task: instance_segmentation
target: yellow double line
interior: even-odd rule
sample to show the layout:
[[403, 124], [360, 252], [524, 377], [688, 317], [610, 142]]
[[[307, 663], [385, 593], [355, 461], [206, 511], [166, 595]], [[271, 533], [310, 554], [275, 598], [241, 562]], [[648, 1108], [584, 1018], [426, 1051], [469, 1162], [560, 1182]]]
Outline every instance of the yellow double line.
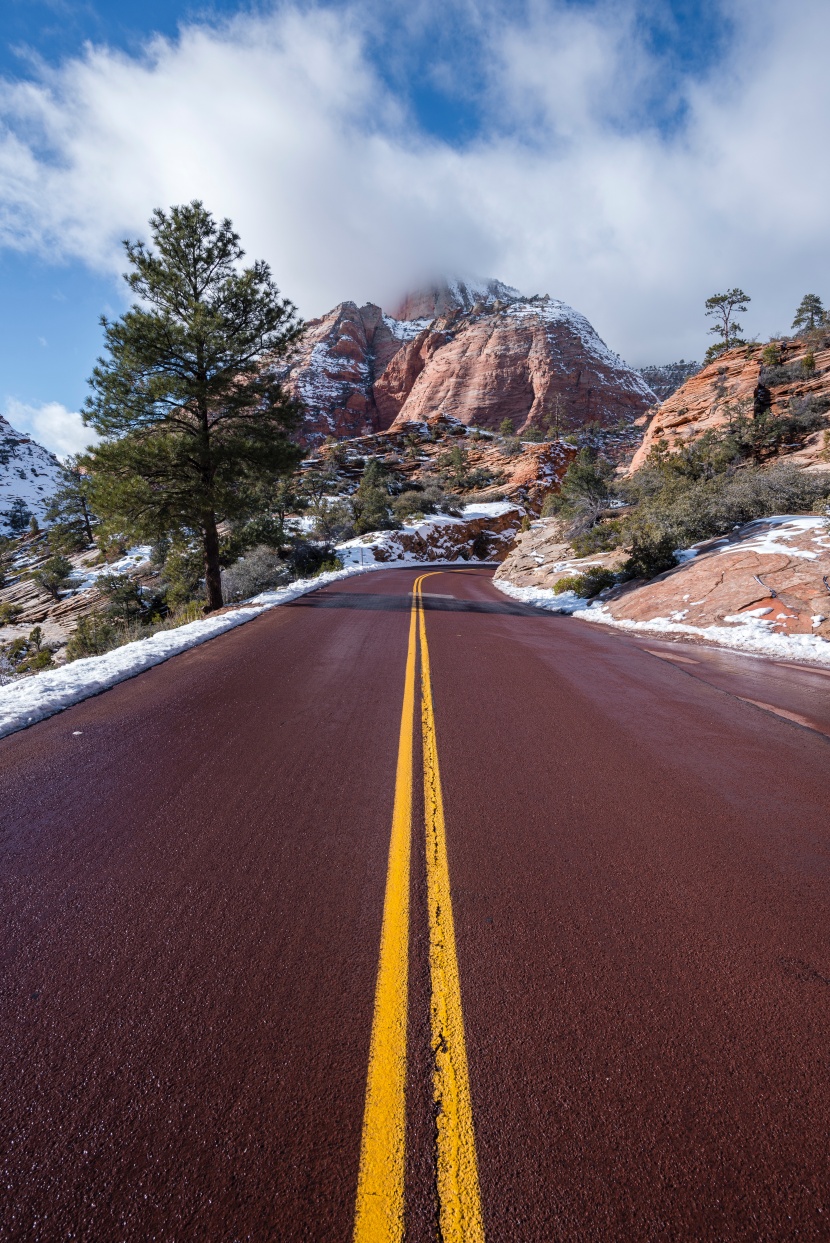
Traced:
[[435, 726], [429, 655], [421, 588], [428, 573], [414, 583], [398, 754], [395, 795], [367, 1081], [355, 1217], [354, 1243], [398, 1243], [404, 1237], [404, 1201], [406, 1102], [405, 1096], [408, 987], [410, 865], [413, 792], [413, 726], [418, 638], [421, 658], [421, 702], [431, 998], [431, 1037], [436, 1133], [436, 1168], [440, 1232], [443, 1243], [478, 1243], [484, 1239], [447, 855], [445, 823]]

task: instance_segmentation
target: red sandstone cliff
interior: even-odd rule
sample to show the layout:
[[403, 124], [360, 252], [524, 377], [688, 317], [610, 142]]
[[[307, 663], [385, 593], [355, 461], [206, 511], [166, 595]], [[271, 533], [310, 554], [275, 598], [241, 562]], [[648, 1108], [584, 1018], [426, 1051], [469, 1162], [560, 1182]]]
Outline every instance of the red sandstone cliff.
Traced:
[[[785, 415], [800, 403], [811, 401], [830, 405], [830, 340], [820, 339], [814, 342], [795, 339], [770, 344], [736, 347], [726, 352], [689, 379], [656, 409], [629, 469], [632, 473], [642, 465], [657, 442], [663, 442], [670, 451], [676, 451], [711, 430], [724, 428], [737, 412], [751, 417], [759, 405], [777, 415]], [[783, 445], [779, 453], [801, 467], [828, 470], [830, 463], [824, 455], [828, 452], [827, 429], [817, 428], [799, 443]]]
[[563, 433], [593, 422], [608, 426], [635, 421], [656, 400], [642, 377], [605, 346], [585, 317], [563, 303], [545, 296], [526, 298], [503, 283], [451, 281], [408, 296], [392, 317], [370, 303], [360, 308], [348, 301], [309, 325], [297, 356], [285, 374], [288, 386], [306, 408], [304, 438], [313, 445], [328, 436], [346, 438], [426, 419], [441, 412], [485, 428], [496, 428], [507, 417], [518, 431], [547, 423]]

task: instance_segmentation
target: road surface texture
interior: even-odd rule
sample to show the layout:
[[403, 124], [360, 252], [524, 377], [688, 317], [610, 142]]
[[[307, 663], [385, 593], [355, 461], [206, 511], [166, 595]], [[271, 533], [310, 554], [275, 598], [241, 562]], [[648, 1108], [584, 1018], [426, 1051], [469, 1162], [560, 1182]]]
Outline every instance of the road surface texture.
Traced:
[[[820, 1239], [830, 1238], [830, 743], [825, 735], [746, 701], [778, 703], [765, 661], [750, 662], [730, 690], [729, 672], [665, 659], [667, 644], [640, 642], [517, 604], [496, 592], [482, 568], [429, 574], [395, 569], [337, 584], [278, 609], [0, 743], [0, 799], [3, 917], [0, 1088], [0, 1239], [29, 1240], [323, 1240], [374, 1239], [506, 1241]], [[810, 720], [813, 683], [783, 709]]]

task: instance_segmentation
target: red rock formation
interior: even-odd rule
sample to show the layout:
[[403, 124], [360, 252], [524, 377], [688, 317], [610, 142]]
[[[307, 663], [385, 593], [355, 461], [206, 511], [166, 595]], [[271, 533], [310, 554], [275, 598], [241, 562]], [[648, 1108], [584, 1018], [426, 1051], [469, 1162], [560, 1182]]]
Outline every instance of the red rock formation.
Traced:
[[374, 379], [381, 374], [402, 345], [402, 340], [394, 335], [380, 308], [372, 304], [359, 308], [352, 302], [343, 302], [323, 317], [308, 323], [296, 356], [284, 373], [289, 391], [303, 403], [306, 412], [303, 430], [303, 438], [312, 444], [328, 437], [347, 438], [362, 435], [378, 429], [378, 418], [373, 392]]
[[[791, 402], [807, 398], [826, 398], [830, 403], [830, 348], [823, 342], [817, 347], [804, 340], [778, 342], [779, 364], [771, 365], [764, 361], [765, 346], [737, 347], [726, 352], [689, 379], [656, 410], [629, 469], [632, 473], [642, 465], [656, 443], [660, 441], [671, 451], [675, 451], [713, 429], [723, 429], [735, 412], [743, 411], [751, 417], [757, 400], [761, 400], [776, 414], [786, 414]], [[821, 429], [809, 436], [801, 447], [786, 447], [781, 451], [800, 467], [830, 470], [830, 463], [822, 456], [828, 449], [826, 430]], [[814, 370], [805, 373], [802, 364], [811, 348], [814, 356]]]
[[564, 303], [541, 296], [526, 298], [499, 282], [467, 283], [454, 280], [408, 296], [394, 317], [384, 316], [377, 306], [345, 303], [309, 325], [296, 360], [286, 372], [288, 386], [306, 405], [305, 439], [313, 444], [328, 436], [348, 438], [444, 413], [486, 428], [496, 428], [508, 417], [517, 431], [553, 421], [561, 434], [593, 421], [606, 426], [632, 422], [654, 403], [654, 397], [643, 379], [605, 346], [586, 319]]
[[608, 611], [617, 619], [646, 623], [661, 619], [696, 628], [740, 624], [748, 618], [759, 618], [772, 633], [811, 634], [830, 639], [830, 594], [825, 580], [830, 572], [830, 541], [820, 516], [764, 518], [735, 529], [729, 536], [700, 544], [697, 557], [647, 583], [621, 589], [608, 601]]

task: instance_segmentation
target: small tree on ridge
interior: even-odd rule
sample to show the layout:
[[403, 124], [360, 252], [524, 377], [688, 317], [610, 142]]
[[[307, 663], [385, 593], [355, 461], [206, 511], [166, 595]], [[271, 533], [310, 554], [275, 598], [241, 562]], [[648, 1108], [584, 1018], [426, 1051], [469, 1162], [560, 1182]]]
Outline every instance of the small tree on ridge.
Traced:
[[707, 317], [713, 317], [717, 322], [707, 331], [721, 340], [710, 346], [705, 355], [705, 361], [709, 362], [723, 352], [736, 345], [745, 344], [741, 336], [742, 326], [733, 316], [745, 313], [751, 298], [739, 288], [732, 288], [725, 293], [714, 295], [705, 301], [705, 313]]
[[824, 322], [826, 317], [821, 298], [814, 294], [805, 294], [797, 309], [792, 325], [792, 329], [807, 329], [812, 331]]

